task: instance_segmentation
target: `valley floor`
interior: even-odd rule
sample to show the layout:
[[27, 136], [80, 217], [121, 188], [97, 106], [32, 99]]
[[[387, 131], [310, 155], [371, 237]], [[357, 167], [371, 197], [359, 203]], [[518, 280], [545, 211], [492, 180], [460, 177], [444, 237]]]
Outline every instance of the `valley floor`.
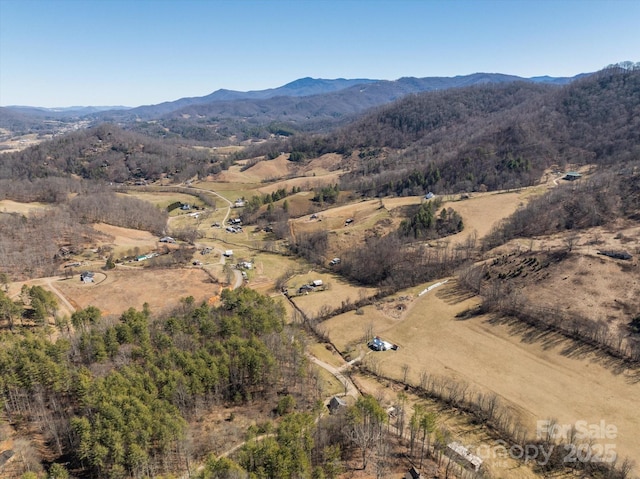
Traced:
[[367, 307], [364, 315], [359, 316], [352, 312], [327, 320], [326, 327], [339, 350], [347, 349], [362, 336], [363, 324], [373, 320], [375, 333], [399, 345], [399, 350], [375, 353], [381, 374], [401, 378], [403, 366], [409, 365], [408, 378], [411, 383], [419, 384], [421, 371], [467, 383], [476, 391], [492, 391], [505, 401], [534, 436], [538, 422], [555, 418], [559, 424], [609, 425], [616, 428], [615, 437], [596, 441], [611, 445], [621, 459], [625, 457], [635, 459], [640, 448], [640, 437], [636, 432], [640, 427], [640, 417], [637, 413], [637, 398], [640, 391], [640, 371], [629, 369], [556, 334], [542, 334], [528, 329], [517, 323], [511, 324], [497, 323], [485, 315], [459, 320], [455, 315], [478, 304], [477, 298], [461, 293], [456, 287], [455, 280], [420, 297], [413, 293], [405, 314], [397, 319], [381, 318], [379, 314], [370, 314]]

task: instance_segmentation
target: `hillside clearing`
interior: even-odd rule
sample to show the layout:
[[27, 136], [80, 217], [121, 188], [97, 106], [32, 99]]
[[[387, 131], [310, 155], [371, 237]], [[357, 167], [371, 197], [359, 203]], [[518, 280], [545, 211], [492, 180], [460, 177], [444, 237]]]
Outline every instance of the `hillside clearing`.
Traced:
[[553, 334], [540, 334], [521, 327], [517, 322], [513, 325], [492, 322], [486, 315], [464, 320], [456, 319], [456, 315], [476, 305], [479, 299], [459, 292], [453, 281], [444, 286], [417, 299], [413, 294], [405, 316], [399, 319], [373, 311], [375, 306], [366, 307], [361, 317], [352, 312], [337, 316], [323, 323], [330, 338], [337, 345], [356, 344], [361, 340], [366, 323], [373, 323], [373, 333], [400, 345], [400, 350], [369, 354], [366, 359], [376, 361], [382, 374], [402, 378], [402, 365], [409, 365], [409, 380], [417, 385], [421, 371], [467, 383], [477, 390], [494, 392], [505, 401], [533, 435], [538, 420], [556, 418], [560, 424], [574, 424], [578, 421], [585, 421], [589, 424], [599, 424], [602, 420], [617, 427], [616, 450], [620, 456], [634, 458], [640, 447], [640, 437], [635, 433], [640, 427], [640, 419], [637, 415], [637, 397], [640, 392], [640, 371], [616, 367], [595, 353], [584, 350], [573, 342]]
[[130, 307], [141, 310], [144, 303], [148, 303], [151, 311], [157, 314], [165, 312], [178, 306], [181, 298], [193, 296], [197, 304], [219, 294], [221, 287], [212, 283], [208, 275], [200, 268], [149, 269], [144, 268], [119, 268], [106, 272], [106, 280], [95, 284], [83, 284], [79, 281], [77, 276], [69, 280], [56, 281], [55, 285], [71, 302], [77, 308], [85, 308], [90, 305], [96, 306], [106, 315], [112, 314], [119, 315]]

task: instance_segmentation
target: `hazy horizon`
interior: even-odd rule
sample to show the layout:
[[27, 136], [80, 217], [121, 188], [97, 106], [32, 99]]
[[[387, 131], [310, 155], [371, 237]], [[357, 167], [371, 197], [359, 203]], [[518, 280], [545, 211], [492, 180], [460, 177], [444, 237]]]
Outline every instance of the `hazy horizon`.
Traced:
[[246, 91], [275, 88], [303, 77], [394, 80], [403, 77], [446, 77], [483, 72], [532, 77], [539, 76], [570, 77], [580, 73], [591, 72], [621, 61], [636, 61], [640, 45], [636, 22], [640, 15], [640, 1], [565, 0], [556, 2], [488, 0], [432, 1], [284, 0], [262, 1], [251, 0], [206, 2], [197, 0], [151, 2], [147, 0], [97, 2], [85, 0], [0, 0], [0, 104], [54, 108], [74, 106], [138, 106], [207, 95], [219, 89]]

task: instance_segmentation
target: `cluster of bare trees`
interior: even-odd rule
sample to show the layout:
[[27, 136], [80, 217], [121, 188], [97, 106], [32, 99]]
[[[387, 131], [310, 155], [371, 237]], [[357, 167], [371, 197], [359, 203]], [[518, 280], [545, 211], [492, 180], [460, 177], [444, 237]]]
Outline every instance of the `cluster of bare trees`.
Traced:
[[[584, 450], [585, 456], [597, 458], [602, 457], [598, 446], [578, 437], [575, 433], [566, 438], [562, 437], [532, 438], [530, 432], [522, 425], [513, 412], [496, 394], [476, 391], [466, 383], [457, 381], [448, 377], [429, 374], [426, 370], [421, 371], [418, 384], [407, 384], [406, 379], [401, 382], [381, 374], [379, 366], [374, 359], [363, 363], [360, 367], [379, 378], [410, 387], [412, 392], [422, 397], [433, 399], [455, 410], [469, 414], [474, 422], [489, 428], [496, 439], [500, 439], [507, 447], [516, 446], [523, 448], [529, 446], [542, 447], [546, 451], [553, 451], [548, 462], [535, 465], [543, 473], [557, 473], [571, 469], [609, 479], [628, 479], [633, 468], [633, 462], [627, 458], [616, 461], [585, 461], [569, 462], [565, 460], [567, 452], [576, 449]], [[415, 443], [420, 430], [424, 427], [424, 435], [434, 431], [432, 419], [419, 408], [411, 419], [409, 425], [411, 452], [415, 450]], [[445, 430], [436, 430], [435, 441], [427, 446], [426, 456], [435, 456], [441, 463], [443, 451], [450, 440]]]
[[[103, 222], [119, 226], [151, 231], [161, 235], [166, 227], [167, 213], [149, 203], [132, 197], [120, 196], [83, 183], [58, 179], [22, 183], [30, 186], [12, 197], [14, 189], [3, 190], [4, 195], [19, 200], [54, 199], [48, 196], [38, 196], [35, 190], [39, 187], [51, 186], [50, 193], [60, 200], [59, 204], [49, 206], [26, 215], [14, 213], [0, 215], [0, 272], [7, 273], [14, 279], [54, 275], [63, 259], [57, 254], [63, 245], [71, 251], [81, 252], [85, 246], [96, 239], [97, 233], [90, 227], [90, 223]], [[69, 202], [68, 198], [70, 192], [78, 193]]]
[[55, 176], [64, 177], [76, 175], [86, 179], [115, 182], [140, 179], [156, 180], [164, 175], [183, 181], [194, 176], [202, 177], [228, 167], [231, 161], [216, 156], [208, 150], [179, 145], [171, 141], [164, 141], [126, 130], [110, 124], [103, 124], [90, 129], [69, 133], [18, 152], [3, 155], [3, 160], [0, 166], [0, 179], [29, 179]]
[[91, 223], [102, 222], [117, 226], [150, 231], [158, 234], [162, 234], [166, 226], [168, 215], [166, 211], [156, 207], [150, 203], [133, 197], [119, 196], [111, 192], [77, 196], [69, 202], [69, 206], [72, 213], [78, 220], [84, 223]]
[[480, 295], [483, 299], [482, 307], [483, 311], [496, 313], [505, 318], [514, 318], [535, 328], [545, 331], [554, 331], [589, 347], [598, 349], [611, 356], [625, 360], [640, 361], [640, 341], [623, 329], [614, 331], [606, 321], [597, 321], [559, 307], [541, 306], [525, 299], [509, 282], [505, 282], [498, 277], [492, 278], [487, 265], [475, 265], [461, 270], [458, 275], [459, 284]]
[[81, 249], [80, 245], [95, 234], [89, 226], [79, 223], [73, 216], [67, 208], [51, 208], [45, 212], [33, 213], [28, 216], [16, 214], [8, 214], [0, 215], [0, 272], [7, 273], [13, 280], [52, 275], [57, 269], [59, 265], [56, 255], [61, 245], [67, 245], [73, 249]]
[[364, 244], [344, 253], [341, 258], [340, 273], [346, 277], [363, 284], [377, 286], [384, 290], [397, 290], [436, 278], [444, 277], [450, 274], [463, 262], [469, 258], [473, 245], [468, 249], [451, 247], [446, 243], [441, 246], [432, 247], [426, 244], [415, 244], [403, 242], [395, 233], [382, 237], [373, 236], [367, 239]]

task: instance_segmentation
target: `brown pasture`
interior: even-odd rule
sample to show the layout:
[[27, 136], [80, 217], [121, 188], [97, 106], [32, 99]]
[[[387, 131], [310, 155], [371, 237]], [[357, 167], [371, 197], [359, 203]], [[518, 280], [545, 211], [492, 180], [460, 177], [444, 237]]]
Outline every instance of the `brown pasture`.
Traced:
[[140, 253], [146, 253], [157, 248], [158, 244], [158, 237], [149, 232], [100, 223], [92, 225], [94, 229], [106, 235], [107, 239], [100, 242], [98, 246], [109, 246], [113, 248], [114, 255], [118, 257], [125, 254], [130, 250], [138, 249]]
[[[328, 273], [321, 273], [310, 271], [308, 273], [294, 276], [287, 282], [287, 286], [294, 302], [309, 318], [316, 317], [323, 311], [332, 311], [340, 307], [344, 303], [355, 303], [360, 299], [370, 297], [376, 293], [376, 289], [354, 286], [345, 281], [338, 276]], [[315, 291], [304, 294], [297, 295], [298, 288], [304, 284], [308, 284], [315, 280], [323, 280], [323, 286]]]
[[337, 316], [323, 323], [331, 340], [340, 349], [363, 349], [363, 334], [368, 323], [372, 324], [374, 333], [400, 346], [399, 351], [367, 352], [367, 360], [376, 361], [383, 374], [401, 378], [403, 365], [409, 365], [409, 380], [417, 385], [421, 371], [469, 384], [474, 390], [495, 392], [534, 436], [536, 421], [554, 418], [561, 424], [575, 424], [578, 420], [590, 424], [611, 424], [617, 428], [617, 436], [604, 442], [613, 443], [619, 456], [634, 458], [640, 449], [640, 437], [635, 433], [640, 427], [640, 418], [637, 414], [637, 398], [640, 391], [640, 370], [629, 368], [587, 350], [574, 342], [553, 334], [539, 334], [515, 324], [496, 323], [486, 316], [479, 316], [464, 320], [458, 319], [456, 315], [478, 304], [478, 298], [464, 294], [456, 288], [455, 281], [446, 284], [419, 297], [412, 290], [409, 300], [405, 298], [405, 314], [399, 317], [390, 316], [380, 305], [364, 307], [364, 315], [359, 316], [352, 312]]
[[130, 307], [141, 309], [144, 303], [148, 303], [152, 312], [161, 313], [177, 306], [181, 298], [193, 296], [198, 303], [219, 295], [220, 287], [212, 283], [208, 275], [201, 268], [147, 269], [148, 268], [118, 267], [99, 276], [95, 284], [82, 284], [77, 276], [69, 280], [60, 280], [54, 284], [76, 308], [85, 308], [90, 305], [96, 306], [106, 315], [119, 315]]
[[42, 203], [37, 202], [27, 203], [18, 202], [10, 200], [0, 200], [0, 213], [16, 213], [26, 215], [36, 212], [42, 212], [46, 211], [49, 207], [49, 205]]

